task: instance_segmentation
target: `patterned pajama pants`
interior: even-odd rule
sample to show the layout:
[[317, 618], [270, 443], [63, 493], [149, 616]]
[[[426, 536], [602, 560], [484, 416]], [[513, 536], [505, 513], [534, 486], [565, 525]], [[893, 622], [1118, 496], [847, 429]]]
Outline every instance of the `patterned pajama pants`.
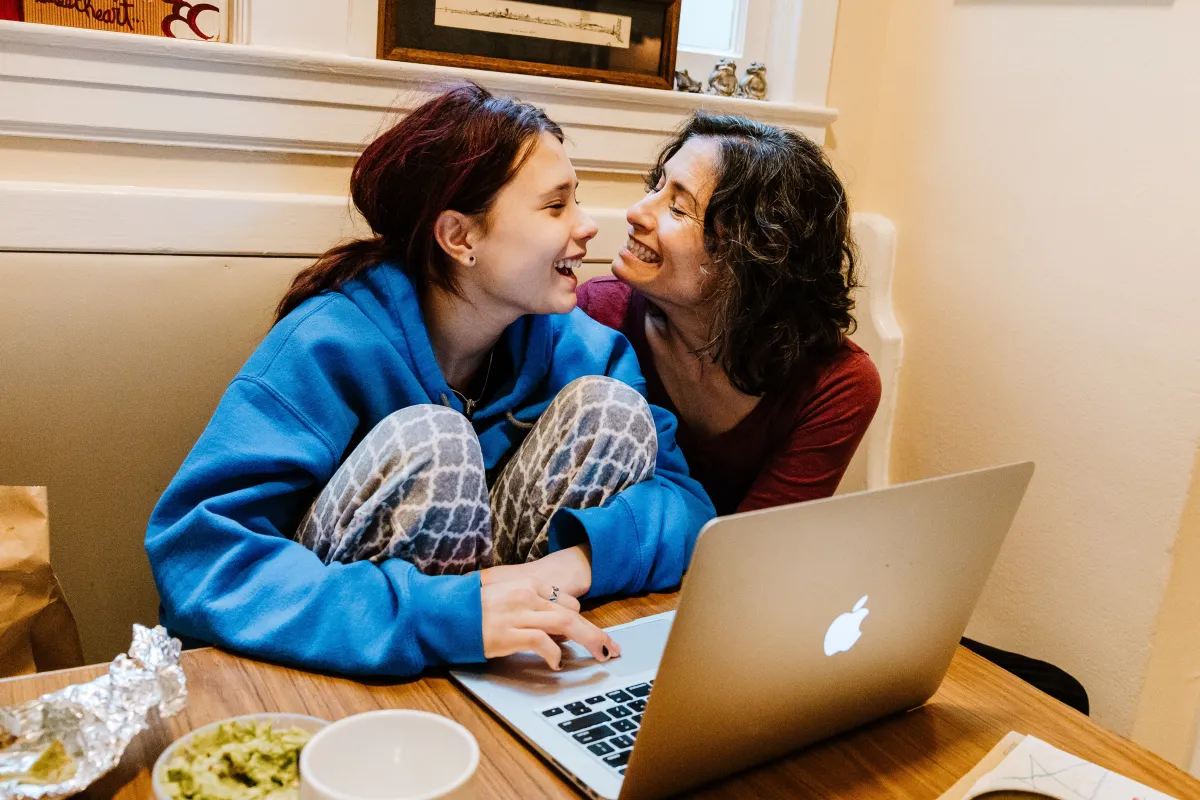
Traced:
[[455, 410], [435, 405], [412, 406], [392, 413], [373, 428], [333, 475], [299, 525], [295, 538], [327, 563], [398, 558], [411, 562], [424, 574], [461, 574], [495, 565], [530, 562], [546, 555], [549, 521], [557, 510], [594, 508], [626, 488], [653, 476], [657, 453], [656, 429], [647, 402], [633, 389], [608, 377], [588, 376], [572, 382], [552, 401], [488, 492], [481, 446], [468, 419]]

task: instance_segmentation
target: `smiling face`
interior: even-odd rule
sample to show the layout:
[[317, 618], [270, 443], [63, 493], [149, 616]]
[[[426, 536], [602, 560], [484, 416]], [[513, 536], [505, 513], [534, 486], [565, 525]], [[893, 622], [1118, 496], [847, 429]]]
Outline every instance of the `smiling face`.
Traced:
[[551, 134], [543, 133], [516, 174], [497, 194], [489, 212], [469, 219], [465, 250], [457, 255], [456, 278], [465, 294], [477, 303], [482, 302], [513, 318], [528, 314], [567, 313], [575, 307], [577, 278], [574, 271], [582, 264], [587, 242], [597, 234], [596, 223], [582, 211], [576, 200], [577, 178], [561, 142]]
[[710, 257], [704, 246], [704, 215], [715, 184], [720, 159], [717, 141], [708, 137], [692, 137], [666, 162], [657, 185], [628, 210], [629, 240], [611, 265], [613, 274], [660, 305], [690, 308], [699, 306], [705, 301]]

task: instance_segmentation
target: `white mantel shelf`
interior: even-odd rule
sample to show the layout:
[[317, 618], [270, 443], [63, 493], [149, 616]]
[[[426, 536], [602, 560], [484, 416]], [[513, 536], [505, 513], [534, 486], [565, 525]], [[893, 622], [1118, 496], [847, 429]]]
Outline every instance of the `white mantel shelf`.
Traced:
[[499, 93], [511, 94], [541, 107], [566, 130], [569, 151], [578, 169], [640, 173], [648, 167], [663, 138], [697, 108], [749, 116], [759, 121], [797, 128], [820, 142], [837, 112], [825, 107], [718, 97], [577, 81], [237, 45], [196, 42], [14, 22], [0, 21], [0, 135], [354, 157], [392, 119], [426, 99], [438, 85], [466, 76]]

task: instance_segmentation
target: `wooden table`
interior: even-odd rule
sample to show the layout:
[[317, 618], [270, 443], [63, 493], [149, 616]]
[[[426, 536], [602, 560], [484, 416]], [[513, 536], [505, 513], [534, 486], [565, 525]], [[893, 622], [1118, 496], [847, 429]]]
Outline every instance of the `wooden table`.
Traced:
[[[1160, 758], [1091, 722], [1088, 718], [1032, 688], [961, 647], [940, 690], [926, 706], [884, 720], [710, 786], [688, 796], [708, 798], [806, 797], [819, 798], [937, 798], [1011, 730], [1027, 733], [1183, 800], [1200, 800], [1200, 783]], [[179, 735], [215, 720], [246, 713], [269, 711], [304, 713], [331, 720], [379, 708], [416, 708], [447, 715], [468, 727], [481, 744], [480, 796], [484, 798], [578, 798], [578, 793], [510, 734], [495, 718], [460, 691], [443, 673], [434, 672], [419, 680], [363, 682], [308, 673], [250, 660], [212, 649], [185, 652], [183, 662], [191, 694], [187, 709], [172, 719], [157, 722], [133, 741], [118, 769], [91, 787], [87, 797], [151, 798], [150, 768], [161, 751]], [[107, 664], [0, 682], [0, 705], [14, 704], [105, 673]], [[674, 608], [677, 594], [625, 598], [587, 612], [599, 626], [613, 625]]]

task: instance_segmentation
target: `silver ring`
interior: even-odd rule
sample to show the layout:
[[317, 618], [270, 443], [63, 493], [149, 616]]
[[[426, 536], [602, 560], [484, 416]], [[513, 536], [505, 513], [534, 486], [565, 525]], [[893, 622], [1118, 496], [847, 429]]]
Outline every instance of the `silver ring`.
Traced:
[[552, 586], [552, 593], [549, 599], [549, 602], [554, 603], [557, 601], [559, 592], [559, 587], [555, 586]]

